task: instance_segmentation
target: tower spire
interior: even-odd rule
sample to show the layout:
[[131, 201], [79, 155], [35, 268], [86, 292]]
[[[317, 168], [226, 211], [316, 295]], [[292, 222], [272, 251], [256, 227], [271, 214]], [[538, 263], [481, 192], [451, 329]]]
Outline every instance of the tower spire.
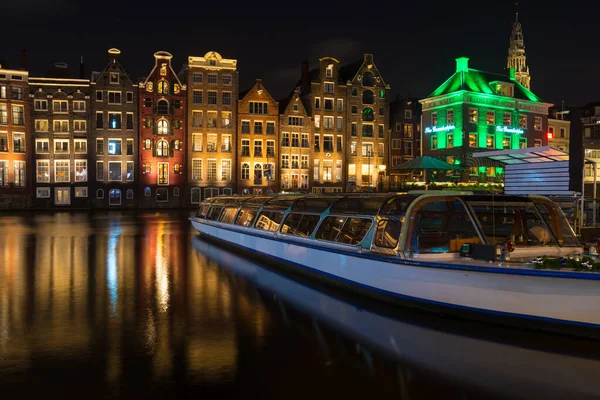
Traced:
[[515, 79], [524, 86], [529, 89], [530, 87], [530, 80], [529, 69], [526, 62], [525, 48], [524, 43], [522, 28], [518, 18], [519, 14], [518, 5], [518, 1], [515, 1], [515, 20], [512, 26], [510, 41], [508, 52], [507, 68], [513, 68], [515, 72]]

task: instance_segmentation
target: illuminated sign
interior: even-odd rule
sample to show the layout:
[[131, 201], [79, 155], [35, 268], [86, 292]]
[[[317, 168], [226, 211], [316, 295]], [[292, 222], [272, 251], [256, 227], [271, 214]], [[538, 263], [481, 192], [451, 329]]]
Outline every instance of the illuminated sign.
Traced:
[[450, 125], [446, 125], [439, 127], [434, 126], [432, 127], [426, 127], [425, 129], [425, 133], [430, 133], [445, 132], [450, 131], [455, 129], [455, 125], [453, 124], [448, 124]]
[[499, 132], [507, 133], [522, 134], [524, 133], [524, 130], [520, 128], [515, 128], [504, 126], [496, 126], [496, 131]]

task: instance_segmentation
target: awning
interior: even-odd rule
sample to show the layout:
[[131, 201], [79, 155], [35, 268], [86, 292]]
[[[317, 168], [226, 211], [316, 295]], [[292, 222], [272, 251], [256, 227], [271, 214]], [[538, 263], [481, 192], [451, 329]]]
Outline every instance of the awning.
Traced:
[[504, 190], [505, 194], [523, 195], [528, 194], [551, 195], [572, 195], [573, 192], [569, 190], [570, 175], [569, 170], [569, 154], [559, 149], [546, 146], [540, 147], [477, 152], [472, 155], [474, 159], [487, 159], [505, 164]]
[[558, 161], [569, 161], [569, 154], [559, 149], [548, 146], [544, 146], [540, 147], [529, 148], [488, 151], [473, 153], [473, 157], [478, 158], [483, 157], [506, 164], [515, 164], [534, 163]]

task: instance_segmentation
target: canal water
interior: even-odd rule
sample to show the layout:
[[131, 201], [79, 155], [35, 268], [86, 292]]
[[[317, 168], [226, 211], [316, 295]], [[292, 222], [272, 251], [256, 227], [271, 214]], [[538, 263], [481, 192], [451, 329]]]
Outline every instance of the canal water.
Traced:
[[349, 399], [385, 398], [408, 399], [575, 399], [600, 398], [598, 343], [482, 325], [365, 302], [266, 267], [199, 238], [187, 222], [188, 212], [74, 213], [0, 213], [0, 399], [47, 398], [184, 398]]

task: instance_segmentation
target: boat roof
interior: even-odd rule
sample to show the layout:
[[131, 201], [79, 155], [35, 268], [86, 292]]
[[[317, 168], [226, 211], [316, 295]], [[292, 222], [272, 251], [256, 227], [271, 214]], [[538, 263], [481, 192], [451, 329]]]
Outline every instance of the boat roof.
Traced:
[[419, 191], [404, 193], [363, 193], [306, 194], [248, 195], [238, 195], [207, 198], [202, 203], [211, 205], [232, 207], [263, 208], [263, 210], [320, 213], [329, 210], [331, 214], [396, 216], [405, 214], [407, 209], [417, 198], [422, 199], [433, 197], [458, 197], [470, 202], [495, 202], [499, 203], [520, 202], [529, 202], [536, 198], [544, 198], [543, 196], [527, 195], [522, 196], [512, 195], [484, 194], [474, 194], [470, 192], [448, 191], [438, 191], [424, 192]]

